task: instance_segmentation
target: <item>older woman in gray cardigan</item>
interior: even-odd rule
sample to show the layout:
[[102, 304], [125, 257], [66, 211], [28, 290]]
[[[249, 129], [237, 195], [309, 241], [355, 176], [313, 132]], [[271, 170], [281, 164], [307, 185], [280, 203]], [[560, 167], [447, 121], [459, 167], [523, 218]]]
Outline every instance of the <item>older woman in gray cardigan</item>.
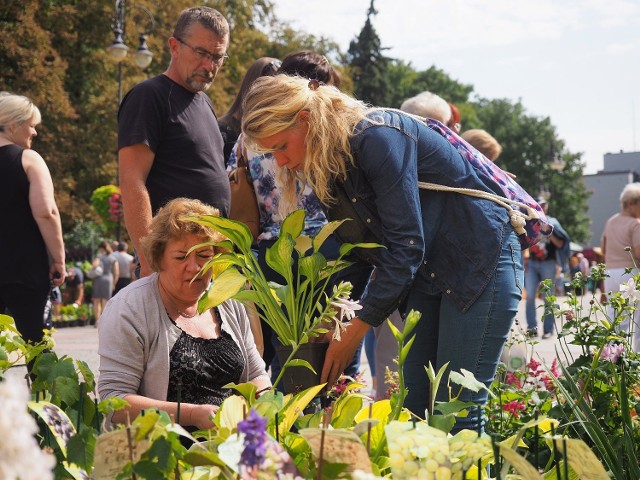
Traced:
[[199, 314], [196, 303], [209, 284], [211, 274], [199, 275], [201, 266], [215, 254], [212, 246], [200, 247], [190, 252], [191, 247], [213, 240], [220, 240], [219, 234], [184, 218], [202, 214], [217, 214], [216, 210], [196, 200], [175, 199], [162, 208], [153, 219], [149, 235], [143, 239], [142, 247], [155, 273], [131, 284], [110, 300], [102, 316], [99, 331], [100, 371], [98, 389], [101, 398], [121, 397], [129, 403], [129, 408], [113, 413], [112, 422], [125, 423], [127, 416], [134, 418], [145, 408], [160, 408], [176, 418], [180, 401], [180, 425], [202, 429], [212, 427], [211, 417], [225, 398], [234, 392], [223, 386], [229, 383], [253, 382], [260, 391], [271, 386], [264, 364], [256, 348], [244, 307], [233, 300], [214, 308]]

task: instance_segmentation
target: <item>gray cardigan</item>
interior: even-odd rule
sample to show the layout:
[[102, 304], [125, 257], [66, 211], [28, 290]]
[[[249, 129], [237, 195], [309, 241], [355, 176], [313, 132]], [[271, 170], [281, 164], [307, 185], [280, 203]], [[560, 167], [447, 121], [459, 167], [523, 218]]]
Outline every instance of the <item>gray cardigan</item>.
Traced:
[[[98, 392], [101, 399], [137, 394], [162, 401], [166, 401], [169, 378], [169, 353], [182, 332], [169, 318], [161, 299], [158, 287], [158, 274], [155, 273], [130, 284], [107, 303], [99, 323], [99, 346], [98, 351], [100, 358]], [[231, 336], [240, 349], [245, 360], [245, 367], [240, 379], [242, 383], [254, 380], [261, 376], [267, 376], [264, 363], [256, 347], [245, 309], [239, 302], [229, 300], [218, 307], [222, 322], [222, 329]]]

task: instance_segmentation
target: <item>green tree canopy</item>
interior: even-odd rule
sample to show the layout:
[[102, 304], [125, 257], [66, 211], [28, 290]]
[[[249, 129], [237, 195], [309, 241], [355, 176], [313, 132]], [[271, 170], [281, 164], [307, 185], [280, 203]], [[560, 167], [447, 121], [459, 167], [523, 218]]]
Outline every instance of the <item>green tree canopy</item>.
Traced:
[[359, 99], [370, 104], [380, 106], [391, 106], [391, 99], [389, 93], [391, 85], [388, 69], [391, 60], [383, 55], [380, 39], [371, 21], [371, 17], [377, 14], [374, 5], [374, 0], [371, 1], [365, 24], [355, 41], [351, 41], [347, 57], [354, 82], [354, 95]]

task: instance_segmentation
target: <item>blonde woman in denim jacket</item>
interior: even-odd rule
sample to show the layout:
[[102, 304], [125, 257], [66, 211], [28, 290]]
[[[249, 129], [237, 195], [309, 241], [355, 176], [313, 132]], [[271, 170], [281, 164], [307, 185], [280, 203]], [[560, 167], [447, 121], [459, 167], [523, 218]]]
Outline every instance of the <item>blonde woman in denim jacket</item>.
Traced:
[[[450, 371], [468, 370], [487, 386], [492, 382], [502, 350], [521, 298], [523, 271], [520, 244], [505, 209], [492, 201], [459, 194], [421, 190], [418, 181], [475, 189], [499, 194], [500, 190], [494, 180], [468, 163], [448, 141], [421, 121], [401, 112], [370, 108], [333, 88], [306, 79], [278, 76], [257, 80], [246, 99], [242, 130], [255, 149], [272, 153], [281, 168], [282, 209], [295, 203], [295, 178], [303, 177], [326, 208], [329, 219], [353, 218], [340, 233], [344, 241], [374, 240], [386, 247], [361, 256], [375, 266], [361, 300], [362, 308], [340, 341], [331, 341], [321, 377], [331, 384], [343, 369], [369, 328], [381, 324], [396, 307], [405, 314], [413, 308], [423, 314], [416, 330], [416, 340], [405, 365], [405, 376], [409, 392], [405, 406], [424, 419], [429, 396], [429, 382], [424, 368], [430, 361], [437, 369], [448, 362]], [[467, 418], [457, 420], [456, 428], [479, 428], [480, 411], [488, 393], [464, 390], [459, 399], [476, 403], [476, 407]], [[447, 400], [447, 389], [439, 389], [439, 400]]]

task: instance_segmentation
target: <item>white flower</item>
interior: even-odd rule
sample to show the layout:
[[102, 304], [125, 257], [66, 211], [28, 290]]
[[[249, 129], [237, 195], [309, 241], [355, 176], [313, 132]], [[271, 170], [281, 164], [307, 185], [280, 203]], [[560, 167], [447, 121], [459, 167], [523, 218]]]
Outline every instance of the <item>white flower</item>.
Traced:
[[622, 298], [628, 299], [629, 301], [634, 303], [640, 301], [640, 291], [636, 287], [635, 280], [631, 277], [627, 282], [620, 285], [620, 290]]
[[569, 301], [565, 300], [560, 306], [560, 312], [563, 314], [573, 312], [574, 308], [573, 304]]
[[0, 430], [2, 434], [0, 438], [0, 477], [4, 480], [44, 480], [53, 479], [52, 470], [55, 466], [56, 460], [54, 456], [41, 450], [36, 440], [35, 435], [39, 430], [36, 422], [28, 412], [27, 405], [29, 398], [29, 391], [24, 381], [15, 377], [9, 376], [0, 383]]
[[341, 334], [351, 323], [348, 321], [343, 321], [343, 319], [350, 320], [356, 317], [356, 311], [362, 309], [362, 306], [356, 301], [351, 300], [346, 296], [344, 297], [338, 298], [331, 302], [331, 306], [335, 309], [336, 314], [330, 319], [336, 323], [333, 335], [333, 339], [340, 341], [341, 339]]

